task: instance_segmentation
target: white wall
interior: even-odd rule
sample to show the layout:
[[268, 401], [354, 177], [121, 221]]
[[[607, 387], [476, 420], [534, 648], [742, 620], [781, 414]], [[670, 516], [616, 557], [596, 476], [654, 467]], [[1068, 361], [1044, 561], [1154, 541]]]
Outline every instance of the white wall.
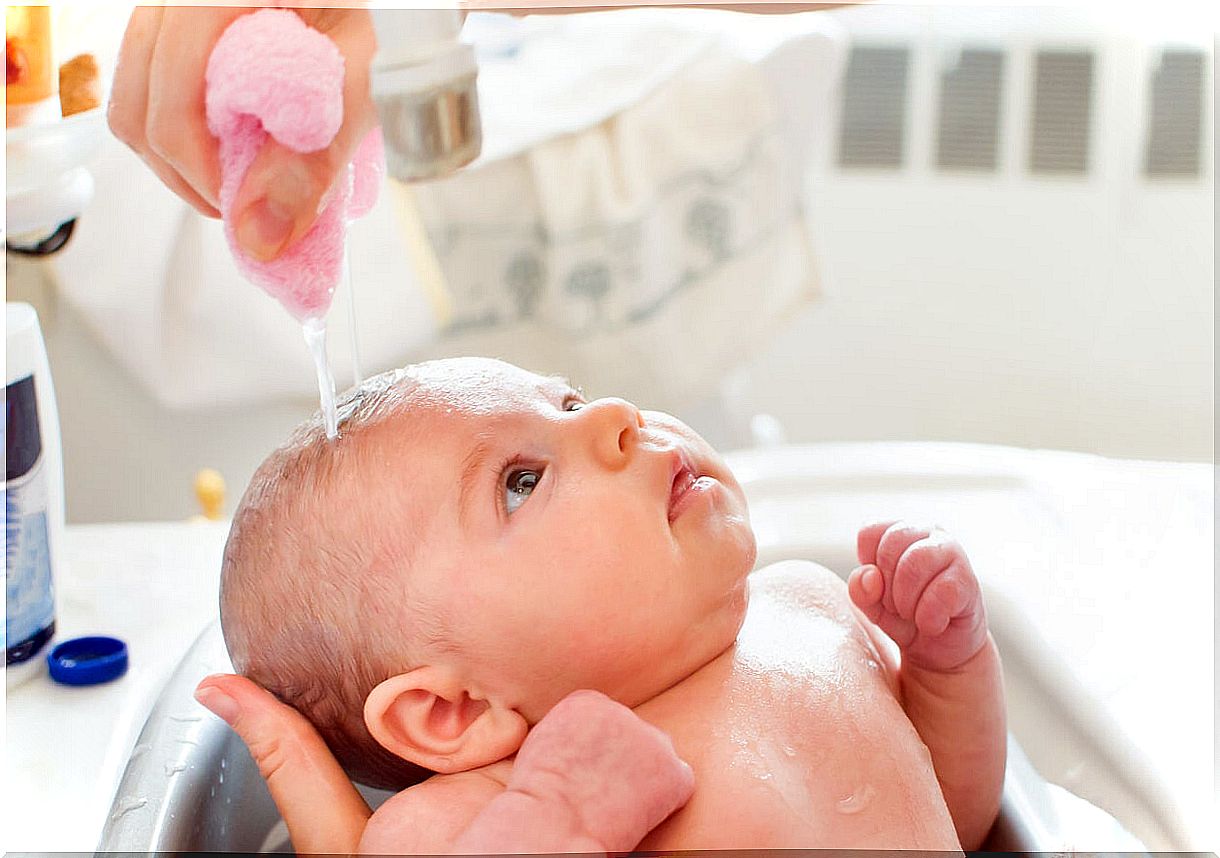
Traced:
[[[842, 18], [856, 39], [878, 44], [909, 44], [914, 50], [904, 166], [887, 172], [838, 169], [832, 146], [816, 154], [810, 196], [831, 294], [753, 361], [734, 387], [737, 408], [770, 412], [782, 421], [791, 440], [866, 439], [943, 439], [1071, 449], [1125, 457], [1212, 460], [1214, 415], [1214, 87], [1208, 94], [1203, 177], [1177, 180], [1149, 179], [1141, 174], [1150, 67], [1162, 45], [1193, 45], [1213, 51], [1213, 38], [1151, 10], [1100, 18], [1054, 10], [885, 9], [850, 9]], [[937, 75], [955, 46], [981, 43], [1007, 51], [999, 167], [994, 175], [941, 175], [931, 165]], [[1091, 164], [1085, 177], [1032, 177], [1025, 168], [1031, 56], [1046, 45], [1091, 48], [1097, 52]]]
[[75, 310], [57, 297], [49, 272], [27, 261], [9, 258], [7, 267], [6, 299], [32, 302], [39, 314], [56, 391], [63, 446], [67, 522], [184, 519], [199, 512], [193, 493], [194, 474], [203, 467], [216, 468], [226, 477], [230, 512], [259, 462], [318, 406], [314, 401], [272, 402], [251, 410], [234, 409], [204, 412], [171, 410], [158, 402], [106, 351]]

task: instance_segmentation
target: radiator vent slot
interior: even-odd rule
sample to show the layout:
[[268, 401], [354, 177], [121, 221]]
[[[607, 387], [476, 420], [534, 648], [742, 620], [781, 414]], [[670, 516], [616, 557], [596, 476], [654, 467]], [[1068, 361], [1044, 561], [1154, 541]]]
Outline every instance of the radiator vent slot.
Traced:
[[1030, 172], [1046, 174], [1083, 173], [1088, 169], [1094, 68], [1094, 55], [1087, 51], [1042, 50], [1035, 57], [1033, 109], [1029, 156]]
[[944, 72], [940, 82], [940, 109], [936, 153], [937, 167], [947, 170], [996, 171], [997, 159], [1001, 101], [1005, 57], [1000, 51], [980, 49], [962, 49], [955, 67]]
[[894, 168], [902, 165], [904, 153], [910, 50], [904, 47], [854, 46], [851, 52], [843, 83], [843, 96], [838, 159], [840, 166], [856, 168]]
[[1200, 175], [1206, 64], [1204, 53], [1196, 50], [1167, 49], [1162, 52], [1160, 66], [1152, 73], [1144, 171], [1150, 177], [1192, 177]]

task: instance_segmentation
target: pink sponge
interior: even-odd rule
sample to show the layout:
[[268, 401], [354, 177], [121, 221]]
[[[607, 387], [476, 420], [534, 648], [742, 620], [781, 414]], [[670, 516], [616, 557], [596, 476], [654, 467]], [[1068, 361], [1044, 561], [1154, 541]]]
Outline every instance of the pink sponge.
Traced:
[[206, 113], [209, 130], [219, 139], [222, 176], [220, 204], [227, 239], [241, 273], [278, 300], [296, 319], [324, 318], [341, 275], [347, 222], [367, 212], [374, 202], [384, 169], [380, 132], [375, 128], [360, 145], [352, 165], [335, 183], [316, 222], [305, 235], [268, 263], [249, 258], [235, 243], [232, 206], [247, 171], [269, 136], [280, 144], [303, 154], [320, 150], [331, 144], [343, 121], [344, 57], [329, 38], [307, 26], [293, 11], [266, 9], [237, 18], [226, 30], [211, 53], [206, 71]]

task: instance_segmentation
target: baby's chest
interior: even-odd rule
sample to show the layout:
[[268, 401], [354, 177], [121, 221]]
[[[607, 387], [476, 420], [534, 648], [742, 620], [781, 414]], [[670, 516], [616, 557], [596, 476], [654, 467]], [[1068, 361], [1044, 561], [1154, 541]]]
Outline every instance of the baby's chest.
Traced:
[[807, 589], [800, 578], [765, 581], [752, 591], [750, 611], [733, 651], [711, 671], [693, 678], [686, 719], [674, 710], [671, 731], [680, 752], [695, 768], [698, 788], [691, 802], [643, 843], [641, 848], [893, 848], [912, 843], [909, 820], [929, 805], [944, 809], [927, 752], [892, 691], [873, 645], [833, 586], [815, 579]]
[[725, 723], [737, 725], [739, 719], [780, 732], [824, 738], [827, 733], [839, 734], [853, 725], [888, 719], [899, 708], [879, 655], [852, 608], [843, 583], [821, 567], [803, 564], [766, 569], [752, 580], [750, 607], [717, 689], [708, 699], [724, 709]]

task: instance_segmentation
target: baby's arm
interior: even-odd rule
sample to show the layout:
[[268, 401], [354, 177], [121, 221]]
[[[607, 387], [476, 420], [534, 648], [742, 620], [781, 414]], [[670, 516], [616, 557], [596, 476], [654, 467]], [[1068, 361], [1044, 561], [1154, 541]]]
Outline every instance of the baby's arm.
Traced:
[[979, 585], [962, 548], [940, 531], [897, 523], [885, 523], [863, 528], [858, 537], [859, 566], [847, 580], [850, 597], [860, 611], [899, 645], [902, 655], [899, 677], [902, 705], [931, 753], [935, 771], [964, 850], [978, 849], [998, 813], [1006, 760], [1006, 723], [1000, 659], [987, 627]]
[[359, 845], [362, 853], [470, 854], [585, 853], [630, 852], [646, 834], [688, 800], [694, 787], [691, 769], [678, 758], [668, 737], [625, 707], [596, 692], [582, 690], [566, 697], [531, 730], [506, 776], [500, 763], [490, 769], [435, 778], [392, 798], [374, 814]]

